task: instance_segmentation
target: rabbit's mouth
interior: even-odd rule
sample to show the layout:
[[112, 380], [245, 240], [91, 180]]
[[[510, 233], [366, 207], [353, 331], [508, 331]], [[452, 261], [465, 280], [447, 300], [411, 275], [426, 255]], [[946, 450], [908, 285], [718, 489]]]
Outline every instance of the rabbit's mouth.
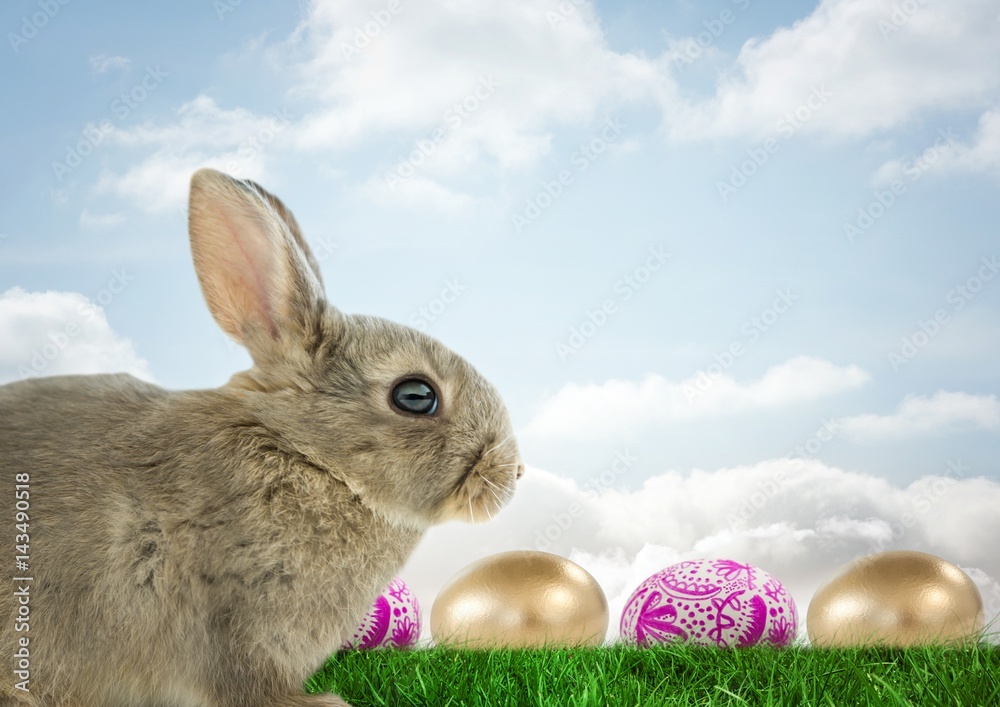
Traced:
[[475, 523], [489, 522], [513, 497], [516, 481], [523, 474], [523, 466], [516, 457], [509, 463], [498, 460], [487, 459], [485, 454], [481, 454], [463, 474], [451, 495], [444, 511], [445, 520], [457, 519]]

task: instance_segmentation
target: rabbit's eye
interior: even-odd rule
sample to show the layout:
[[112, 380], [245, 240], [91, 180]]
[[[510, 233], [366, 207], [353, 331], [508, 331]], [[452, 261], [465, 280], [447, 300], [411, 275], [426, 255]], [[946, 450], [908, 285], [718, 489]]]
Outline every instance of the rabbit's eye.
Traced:
[[396, 407], [405, 412], [420, 414], [433, 414], [437, 408], [437, 396], [433, 388], [423, 381], [416, 379], [411, 379], [399, 383], [392, 391], [392, 400]]

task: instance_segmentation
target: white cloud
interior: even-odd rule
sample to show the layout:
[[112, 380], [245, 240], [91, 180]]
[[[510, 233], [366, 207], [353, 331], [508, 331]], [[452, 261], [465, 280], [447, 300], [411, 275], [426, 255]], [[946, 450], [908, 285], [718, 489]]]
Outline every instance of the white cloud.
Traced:
[[382, 177], [374, 177], [364, 184], [359, 191], [363, 196], [379, 204], [404, 207], [417, 210], [426, 208], [448, 215], [455, 215], [467, 212], [475, 206], [476, 200], [468, 195], [456, 192], [435, 180], [416, 174], [408, 178], [395, 181], [391, 185]]
[[929, 145], [920, 153], [907, 158], [898, 158], [887, 161], [876, 172], [872, 180], [876, 184], [885, 184], [894, 179], [907, 178], [912, 181], [932, 170], [1000, 173], [1000, 107], [983, 113], [980, 117], [975, 135], [969, 141], [958, 141], [950, 129], [941, 131], [933, 144]]
[[266, 180], [269, 161], [292, 117], [282, 109], [268, 115], [257, 115], [241, 108], [230, 110], [223, 109], [210, 97], [200, 96], [178, 108], [176, 122], [158, 126], [150, 123], [111, 132], [108, 142], [128, 147], [155, 148], [153, 152], [121, 174], [108, 170], [102, 172], [94, 188], [94, 194], [112, 194], [128, 199], [147, 212], [159, 212], [173, 208], [182, 209], [186, 201], [190, 175], [199, 167], [214, 167], [241, 178]]
[[[802, 131], [841, 137], [868, 137], [939, 113], [981, 111], [997, 104], [1000, 74], [994, 47], [1000, 21], [990, 0], [957, 0], [951, 3], [918, 3], [909, 15], [893, 0], [823, 0], [806, 18], [745, 43], [707, 99], [681, 94], [676, 79], [679, 54], [694, 41], [690, 36], [667, 40], [657, 56], [611, 50], [591, 1], [488, 0], [472, 4], [439, 3], [416, 10], [403, 2], [396, 14], [387, 11], [384, 0], [312, 0], [300, 26], [283, 42], [261, 50], [291, 86], [286, 100], [303, 108], [275, 140], [284, 151], [348, 150], [374, 138], [398, 141], [404, 156], [431, 138], [436, 147], [419, 165], [420, 178], [390, 196], [395, 204], [456, 211], [456, 203], [473, 198], [448, 186], [448, 177], [459, 178], [485, 168], [500, 172], [533, 166], [550, 153], [558, 129], [591, 125], [638, 104], [660, 110], [668, 136], [682, 142], [709, 138], [752, 137]], [[104, 172], [99, 190], [135, 200], [143, 208], [160, 209], [178, 205], [187, 174], [196, 165], [235, 166], [239, 176], [263, 177], [269, 160], [246, 147], [274, 118], [241, 108], [225, 110], [205, 94], [182, 106], [175, 121], [114, 131], [112, 141], [148, 154], [139, 164], [121, 173]], [[976, 170], [998, 163], [1000, 118], [987, 112], [977, 142], [955, 153], [955, 163]], [[360, 193], [378, 202], [386, 200], [385, 189], [367, 184]], [[388, 162], [371, 168], [379, 176], [397, 165]]]
[[860, 387], [870, 376], [857, 366], [838, 366], [823, 359], [801, 356], [768, 369], [760, 379], [741, 384], [724, 372], [711, 379], [704, 372], [676, 383], [656, 374], [650, 374], [640, 382], [613, 380], [600, 384], [568, 384], [542, 404], [523, 434], [543, 437], [578, 437], [594, 435], [609, 435], [622, 431], [662, 425], [674, 420], [716, 415], [728, 415], [748, 410], [779, 407], [815, 400]]
[[431, 530], [400, 574], [416, 591], [424, 609], [425, 634], [434, 597], [447, 580], [462, 567], [490, 554], [517, 549], [537, 549], [572, 558], [595, 576], [608, 596], [611, 609], [609, 638], [615, 637], [621, 610], [629, 594], [644, 578], [676, 561], [705, 557], [725, 557], [758, 565], [787, 585], [798, 605], [801, 636], [809, 601], [816, 589], [851, 559], [874, 552], [909, 548], [935, 554], [966, 569], [982, 592], [989, 620], [1000, 615], [1000, 557], [993, 551], [994, 539], [1000, 531], [1000, 483], [983, 477], [972, 477], [958, 460], [937, 475], [924, 477], [903, 488], [872, 476], [831, 467], [814, 460], [775, 459], [748, 466], [684, 473], [673, 471], [648, 479], [639, 491], [628, 492], [615, 489], [615, 473], [586, 487], [539, 469], [529, 468], [512, 503], [493, 522], [476, 527], [451, 523]]
[[0, 383], [37, 376], [125, 372], [146, 380], [152, 379], [147, 362], [137, 354], [131, 342], [115, 333], [108, 323], [102, 308], [81, 294], [72, 292], [31, 292], [15, 287], [0, 295]]
[[1000, 86], [1000, 65], [995, 60], [995, 40], [1000, 19], [989, 0], [958, 0], [948, 4], [919, 2], [909, 14], [894, 0], [823, 0], [806, 18], [745, 43], [731, 66], [724, 69], [713, 96], [705, 101], [680, 95], [675, 78], [680, 62], [696, 38], [669, 38], [658, 57], [611, 51], [593, 4], [494, 0], [467, 7], [441, 5], [416, 14], [405, 7], [375, 34], [365, 28], [384, 3], [315, 0], [290, 45], [307, 58], [298, 65], [299, 92], [317, 96], [324, 105], [307, 116], [298, 140], [306, 146], [343, 147], [374, 133], [431, 128], [485, 76], [494, 76], [501, 85], [460, 130], [470, 155], [500, 161], [514, 148], [528, 149], [524, 164], [545, 154], [553, 125], [589, 121], [601, 107], [615, 109], [632, 100], [660, 104], [671, 137], [683, 141], [708, 137], [761, 136], [776, 133], [779, 122], [819, 93], [832, 94], [804, 121], [785, 122], [793, 128], [840, 136], [865, 136], [901, 125], [927, 111], [981, 109]]
[[489, 0], [471, 5], [438, 4], [415, 10], [405, 5], [374, 37], [364, 35], [373, 13], [385, 8], [382, 1], [354, 2], [315, 0], [296, 36], [296, 47], [310, 57], [296, 68], [300, 82], [296, 91], [320, 98], [321, 106], [306, 117], [298, 142], [305, 147], [343, 147], [369, 135], [390, 131], [420, 131], [451, 125], [456, 128], [448, 139], [463, 142], [462, 153], [487, 157], [501, 165], [530, 163], [548, 151], [548, 132], [552, 124], [590, 120], [605, 100], [624, 101], [668, 90], [669, 83], [655, 64], [635, 55], [609, 50], [590, 2], [563, 4], [530, 0]]
[[123, 69], [128, 67], [131, 63], [130, 59], [120, 56], [109, 56], [105, 54], [98, 54], [89, 58], [89, 63], [92, 73], [99, 74], [105, 73], [112, 69]]
[[972, 171], [995, 171], [1000, 170], [1000, 108], [996, 108], [983, 114], [980, 118], [976, 134], [971, 144], [961, 144], [955, 148], [945, 161], [945, 166]]
[[980, 115], [975, 134], [969, 140], [961, 141], [950, 127], [939, 129], [934, 141], [917, 154], [888, 160], [877, 169], [871, 180], [877, 187], [887, 184], [894, 180], [913, 181], [932, 171], [949, 172], [1000, 173], [1000, 108], [995, 108]]
[[[289, 119], [280, 143], [314, 155], [317, 149], [339, 150], [357, 147], [364, 140], [391, 133], [402, 137], [404, 157], [432, 139], [432, 153], [420, 157], [419, 174], [389, 197], [402, 206], [438, 207], [449, 214], [467, 207], [473, 198], [446, 187], [440, 177], [460, 175], [489, 163], [502, 170], [531, 166], [550, 151], [554, 125], [600, 122], [605, 108], [617, 109], [629, 101], [663, 96], [672, 92], [670, 79], [656, 64], [638, 56], [610, 51], [589, 2], [576, 3], [561, 11], [557, 2], [491, 0], [466, 6], [438, 4], [412, 11], [407, 5], [361, 47], [372, 14], [385, 10], [384, 0], [313, 0], [303, 23], [288, 41], [266, 51], [290, 80], [290, 101], [308, 105], [308, 114]], [[181, 107], [175, 121], [114, 131], [111, 142], [152, 154], [123, 174], [105, 172], [98, 183], [98, 193], [114, 193], [154, 210], [178, 204], [178, 180], [192, 165], [240, 163], [239, 176], [261, 175], [260, 157], [247, 167], [239, 158], [249, 139], [267, 128], [270, 118], [241, 108], [222, 110], [211, 97], [202, 95]], [[383, 204], [388, 196], [380, 185], [367, 184], [361, 193]], [[389, 163], [376, 167], [379, 176], [399, 165]], [[559, 23], [545, 13], [562, 12]]]
[[[202, 167], [212, 167], [223, 170], [228, 162], [234, 158], [233, 152], [214, 157], [202, 152], [195, 152], [179, 155], [163, 150], [152, 154], [121, 175], [107, 170], [102, 172], [94, 188], [94, 193], [100, 195], [111, 194], [130, 200], [139, 208], [147, 212], [156, 213], [174, 209], [183, 210], [188, 196], [189, 181], [193, 172]], [[263, 174], [260, 168], [249, 170], [249, 174], [239, 175], [258, 178]]]
[[712, 100], [666, 109], [673, 117], [669, 130], [676, 139], [722, 136], [761, 136], [779, 133], [778, 122], [804, 104], [816, 87], [832, 93], [830, 100], [794, 129], [840, 136], [864, 136], [895, 127], [928, 112], [985, 108], [1000, 87], [1000, 64], [996, 60], [996, 39], [1000, 24], [995, 4], [987, 0], [957, 0], [948, 3], [918, 2], [908, 14], [896, 0], [823, 0], [808, 17], [775, 31], [767, 38], [750, 40], [742, 47], [732, 71], [725, 73]]
[[108, 214], [101, 214], [91, 213], [88, 209], [84, 208], [81, 213], [79, 219], [79, 223], [81, 227], [89, 230], [102, 230], [116, 226], [125, 221], [125, 214], [120, 212]]
[[197, 149], [230, 148], [257, 137], [262, 142], [267, 142], [269, 132], [271, 141], [285, 127], [292, 117], [287, 111], [279, 109], [270, 115], [257, 115], [243, 108], [227, 109], [220, 107], [212, 97], [202, 95], [178, 107], [176, 121], [160, 126], [148, 123], [114, 131], [108, 135], [109, 141], [128, 146], [155, 145], [169, 145], [181, 153]]
[[878, 439], [942, 433], [961, 426], [990, 430], [1000, 430], [1000, 403], [994, 395], [976, 395], [958, 392], [939, 391], [932, 396], [907, 395], [900, 404], [896, 412], [888, 415], [864, 414], [841, 419], [836, 423], [844, 434], [857, 439]]

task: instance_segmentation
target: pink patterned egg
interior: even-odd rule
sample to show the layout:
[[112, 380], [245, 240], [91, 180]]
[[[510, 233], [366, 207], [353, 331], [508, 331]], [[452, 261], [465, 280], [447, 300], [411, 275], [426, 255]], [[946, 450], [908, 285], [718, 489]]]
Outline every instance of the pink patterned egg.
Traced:
[[390, 648], [408, 648], [414, 645], [419, 638], [421, 626], [419, 605], [416, 597], [402, 579], [394, 578], [383, 593], [377, 597], [368, 613], [346, 642], [341, 646], [341, 650], [351, 649]]
[[727, 559], [701, 559], [677, 563], [649, 577], [632, 593], [621, 615], [620, 632], [622, 639], [640, 646], [675, 641], [686, 641], [704, 646], [741, 647], [766, 642], [779, 646], [787, 645], [796, 637], [797, 615], [794, 599], [780, 582], [759, 568]]

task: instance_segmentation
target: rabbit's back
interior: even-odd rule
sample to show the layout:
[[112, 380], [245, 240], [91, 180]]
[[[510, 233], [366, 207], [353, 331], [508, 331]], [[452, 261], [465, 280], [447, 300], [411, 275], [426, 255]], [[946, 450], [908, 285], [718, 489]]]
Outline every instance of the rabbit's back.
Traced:
[[169, 395], [164, 389], [126, 374], [70, 375], [28, 379], [0, 386], [0, 453], [11, 462], [39, 460], [60, 466], [72, 463], [74, 457], [102, 447], [94, 442], [112, 435], [123, 425], [148, 411], [153, 404]]
[[[30, 509], [46, 517], [46, 523], [32, 531], [46, 534], [69, 513], [77, 521], [105, 508], [107, 498], [121, 492], [128, 483], [125, 431], [138, 422], [169, 395], [167, 391], [126, 374], [85, 376], [64, 376], [25, 380], [0, 387], [0, 458], [6, 462], [3, 471], [5, 483], [13, 484], [17, 475], [28, 479]], [[14, 509], [8, 504], [0, 513], [8, 514]], [[58, 543], [59, 537], [54, 535], [49, 541]]]
[[[163, 389], [125, 374], [87, 376], [65, 376], [25, 380], [0, 387], [0, 457], [5, 463], [3, 471], [5, 483], [14, 484], [17, 475], [28, 479], [29, 505], [35, 512], [47, 516], [45, 525], [32, 531], [47, 534], [53, 523], [59, 522], [63, 511], [72, 513], [74, 519], [87, 516], [88, 510], [98, 511], [107, 505], [102, 501], [127, 486], [127, 466], [124, 462], [125, 430], [133, 426], [169, 395]], [[7, 505], [0, 513], [8, 514], [14, 509]]]
[[[134, 612], [135, 606], [108, 600], [107, 593], [122, 585], [121, 562], [130, 562], [133, 574], [145, 571], [122, 549], [122, 534], [136, 526], [142, 503], [133, 465], [126, 462], [130, 455], [128, 432], [169, 396], [166, 391], [128, 375], [42, 377], [0, 386], [0, 459], [4, 460], [2, 476], [11, 498], [0, 507], [0, 519], [6, 527], [15, 526], [17, 509], [23, 509], [27, 522], [15, 534], [5, 533], [0, 544], [9, 576], [29, 578], [15, 583], [28, 607], [23, 609], [12, 592], [0, 593], [0, 660], [10, 665], [19, 639], [28, 638], [30, 687], [57, 688], [61, 682], [75, 682], [72, 672], [83, 667], [72, 656], [110, 654], [129, 639], [116, 630], [123, 624], [110, 615], [112, 611]], [[140, 545], [154, 538], [135, 537]], [[15, 489], [23, 492], [14, 500]]]

